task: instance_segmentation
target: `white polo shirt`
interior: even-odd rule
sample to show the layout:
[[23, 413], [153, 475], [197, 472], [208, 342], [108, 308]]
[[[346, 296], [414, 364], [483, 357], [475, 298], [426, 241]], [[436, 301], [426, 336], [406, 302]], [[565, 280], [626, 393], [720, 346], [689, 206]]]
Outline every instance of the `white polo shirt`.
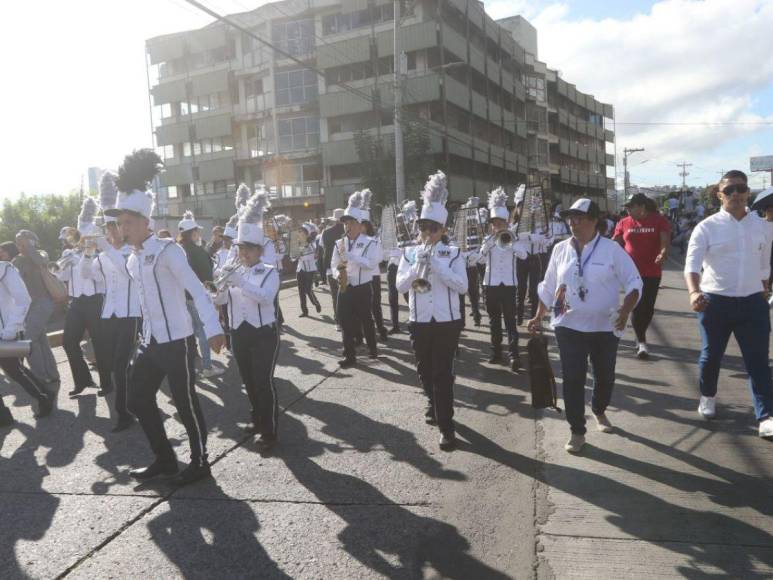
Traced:
[[700, 287], [703, 292], [730, 297], [746, 297], [763, 291], [762, 281], [770, 277], [770, 259], [771, 249], [770, 224], [747, 213], [740, 221], [722, 208], [720, 211], [697, 224], [690, 237], [685, 264], [685, 273], [702, 273]]
[[544, 279], [538, 286], [539, 299], [552, 309], [557, 289], [562, 285], [566, 285], [566, 302], [568, 309], [565, 313], [553, 317], [551, 324], [555, 327], [560, 326], [583, 332], [613, 332], [610, 312], [619, 308], [621, 289], [626, 296], [636, 289], [641, 297], [642, 280], [632, 259], [618, 243], [598, 235], [582, 249], [583, 277], [579, 278], [579, 265], [577, 252], [572, 243], [573, 238], [560, 242], [554, 247]]

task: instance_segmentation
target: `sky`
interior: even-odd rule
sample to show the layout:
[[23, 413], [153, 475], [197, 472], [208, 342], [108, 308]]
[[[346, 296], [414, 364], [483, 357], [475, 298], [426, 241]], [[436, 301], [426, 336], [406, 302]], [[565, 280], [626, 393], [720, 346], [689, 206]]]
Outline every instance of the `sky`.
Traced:
[[[683, 0], [604, 2], [597, 0], [486, 0], [486, 9], [495, 19], [521, 13], [538, 28], [539, 58], [579, 89], [615, 106], [618, 158], [624, 147], [646, 149], [630, 157], [631, 182], [645, 186], [679, 183], [677, 162], [691, 162], [687, 184], [700, 185], [716, 181], [721, 171], [736, 168], [749, 170], [749, 156], [773, 153], [773, 0]], [[4, 4], [4, 16], [0, 21], [0, 51], [6, 81], [0, 95], [0, 111], [4, 112], [0, 150], [3, 168], [0, 198], [26, 193], [59, 193], [79, 188], [89, 166], [116, 168], [131, 149], [152, 145], [143, 43], [149, 37], [206, 25], [210, 19], [182, 0], [69, 0], [14, 0]], [[253, 0], [204, 0], [211, 8], [226, 13], [243, 11], [262, 4]], [[761, 186], [767, 174], [753, 174], [753, 186]]]

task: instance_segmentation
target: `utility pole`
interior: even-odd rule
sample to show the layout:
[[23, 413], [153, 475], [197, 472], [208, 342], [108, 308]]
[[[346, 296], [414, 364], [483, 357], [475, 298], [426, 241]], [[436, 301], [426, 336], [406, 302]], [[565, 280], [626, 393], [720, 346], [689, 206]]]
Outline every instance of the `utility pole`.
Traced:
[[399, 36], [401, 13], [400, 7], [401, 0], [394, 0], [394, 81], [393, 85], [394, 101], [394, 130], [395, 152], [395, 176], [396, 200], [397, 206], [401, 208], [405, 195], [405, 184], [403, 138], [401, 121], [402, 121], [402, 68], [403, 55], [400, 50]]
[[686, 178], [689, 174], [686, 169], [694, 164], [684, 162], [680, 164], [676, 164], [677, 166], [683, 168], [679, 175], [682, 177], [682, 191], [686, 190]]
[[628, 157], [634, 153], [646, 151], [644, 148], [624, 148], [624, 157], [623, 161], [624, 167], [624, 202], [627, 202], [628, 198], [628, 192], [630, 185], [630, 178], [628, 170]]

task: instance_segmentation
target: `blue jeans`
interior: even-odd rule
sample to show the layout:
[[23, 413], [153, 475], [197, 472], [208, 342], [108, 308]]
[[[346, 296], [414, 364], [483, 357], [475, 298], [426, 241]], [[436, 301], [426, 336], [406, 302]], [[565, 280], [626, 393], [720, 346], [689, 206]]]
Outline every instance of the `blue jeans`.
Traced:
[[611, 332], [583, 332], [559, 326], [555, 330], [561, 361], [563, 385], [563, 397], [566, 410], [566, 417], [572, 433], [582, 435], [586, 434], [585, 403], [585, 385], [587, 374], [589, 357], [592, 366], [593, 376], [593, 390], [591, 406], [594, 415], [603, 415], [609, 404], [614, 387], [616, 360], [619, 339]]
[[756, 418], [760, 421], [769, 417], [773, 403], [769, 362], [769, 340], [771, 328], [769, 307], [762, 293], [739, 298], [707, 294], [708, 306], [703, 312], [697, 313], [702, 341], [702, 350], [699, 358], [700, 390], [703, 396], [712, 397], [716, 396], [720, 366], [731, 334], [735, 335], [749, 378], [750, 387], [753, 397]]
[[195, 335], [198, 343], [202, 359], [202, 365], [203, 369], [210, 369], [212, 366], [211, 353], [203, 323], [202, 322], [195, 306], [194, 301], [188, 299], [187, 306], [191, 316]]

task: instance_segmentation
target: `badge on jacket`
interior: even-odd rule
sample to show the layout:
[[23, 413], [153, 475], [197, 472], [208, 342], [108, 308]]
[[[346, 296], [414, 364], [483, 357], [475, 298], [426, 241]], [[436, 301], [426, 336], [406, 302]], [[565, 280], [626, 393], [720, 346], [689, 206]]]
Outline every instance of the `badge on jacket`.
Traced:
[[144, 263], [145, 266], [152, 265], [154, 262], [155, 258], [155, 254], [149, 254], [145, 256]]

